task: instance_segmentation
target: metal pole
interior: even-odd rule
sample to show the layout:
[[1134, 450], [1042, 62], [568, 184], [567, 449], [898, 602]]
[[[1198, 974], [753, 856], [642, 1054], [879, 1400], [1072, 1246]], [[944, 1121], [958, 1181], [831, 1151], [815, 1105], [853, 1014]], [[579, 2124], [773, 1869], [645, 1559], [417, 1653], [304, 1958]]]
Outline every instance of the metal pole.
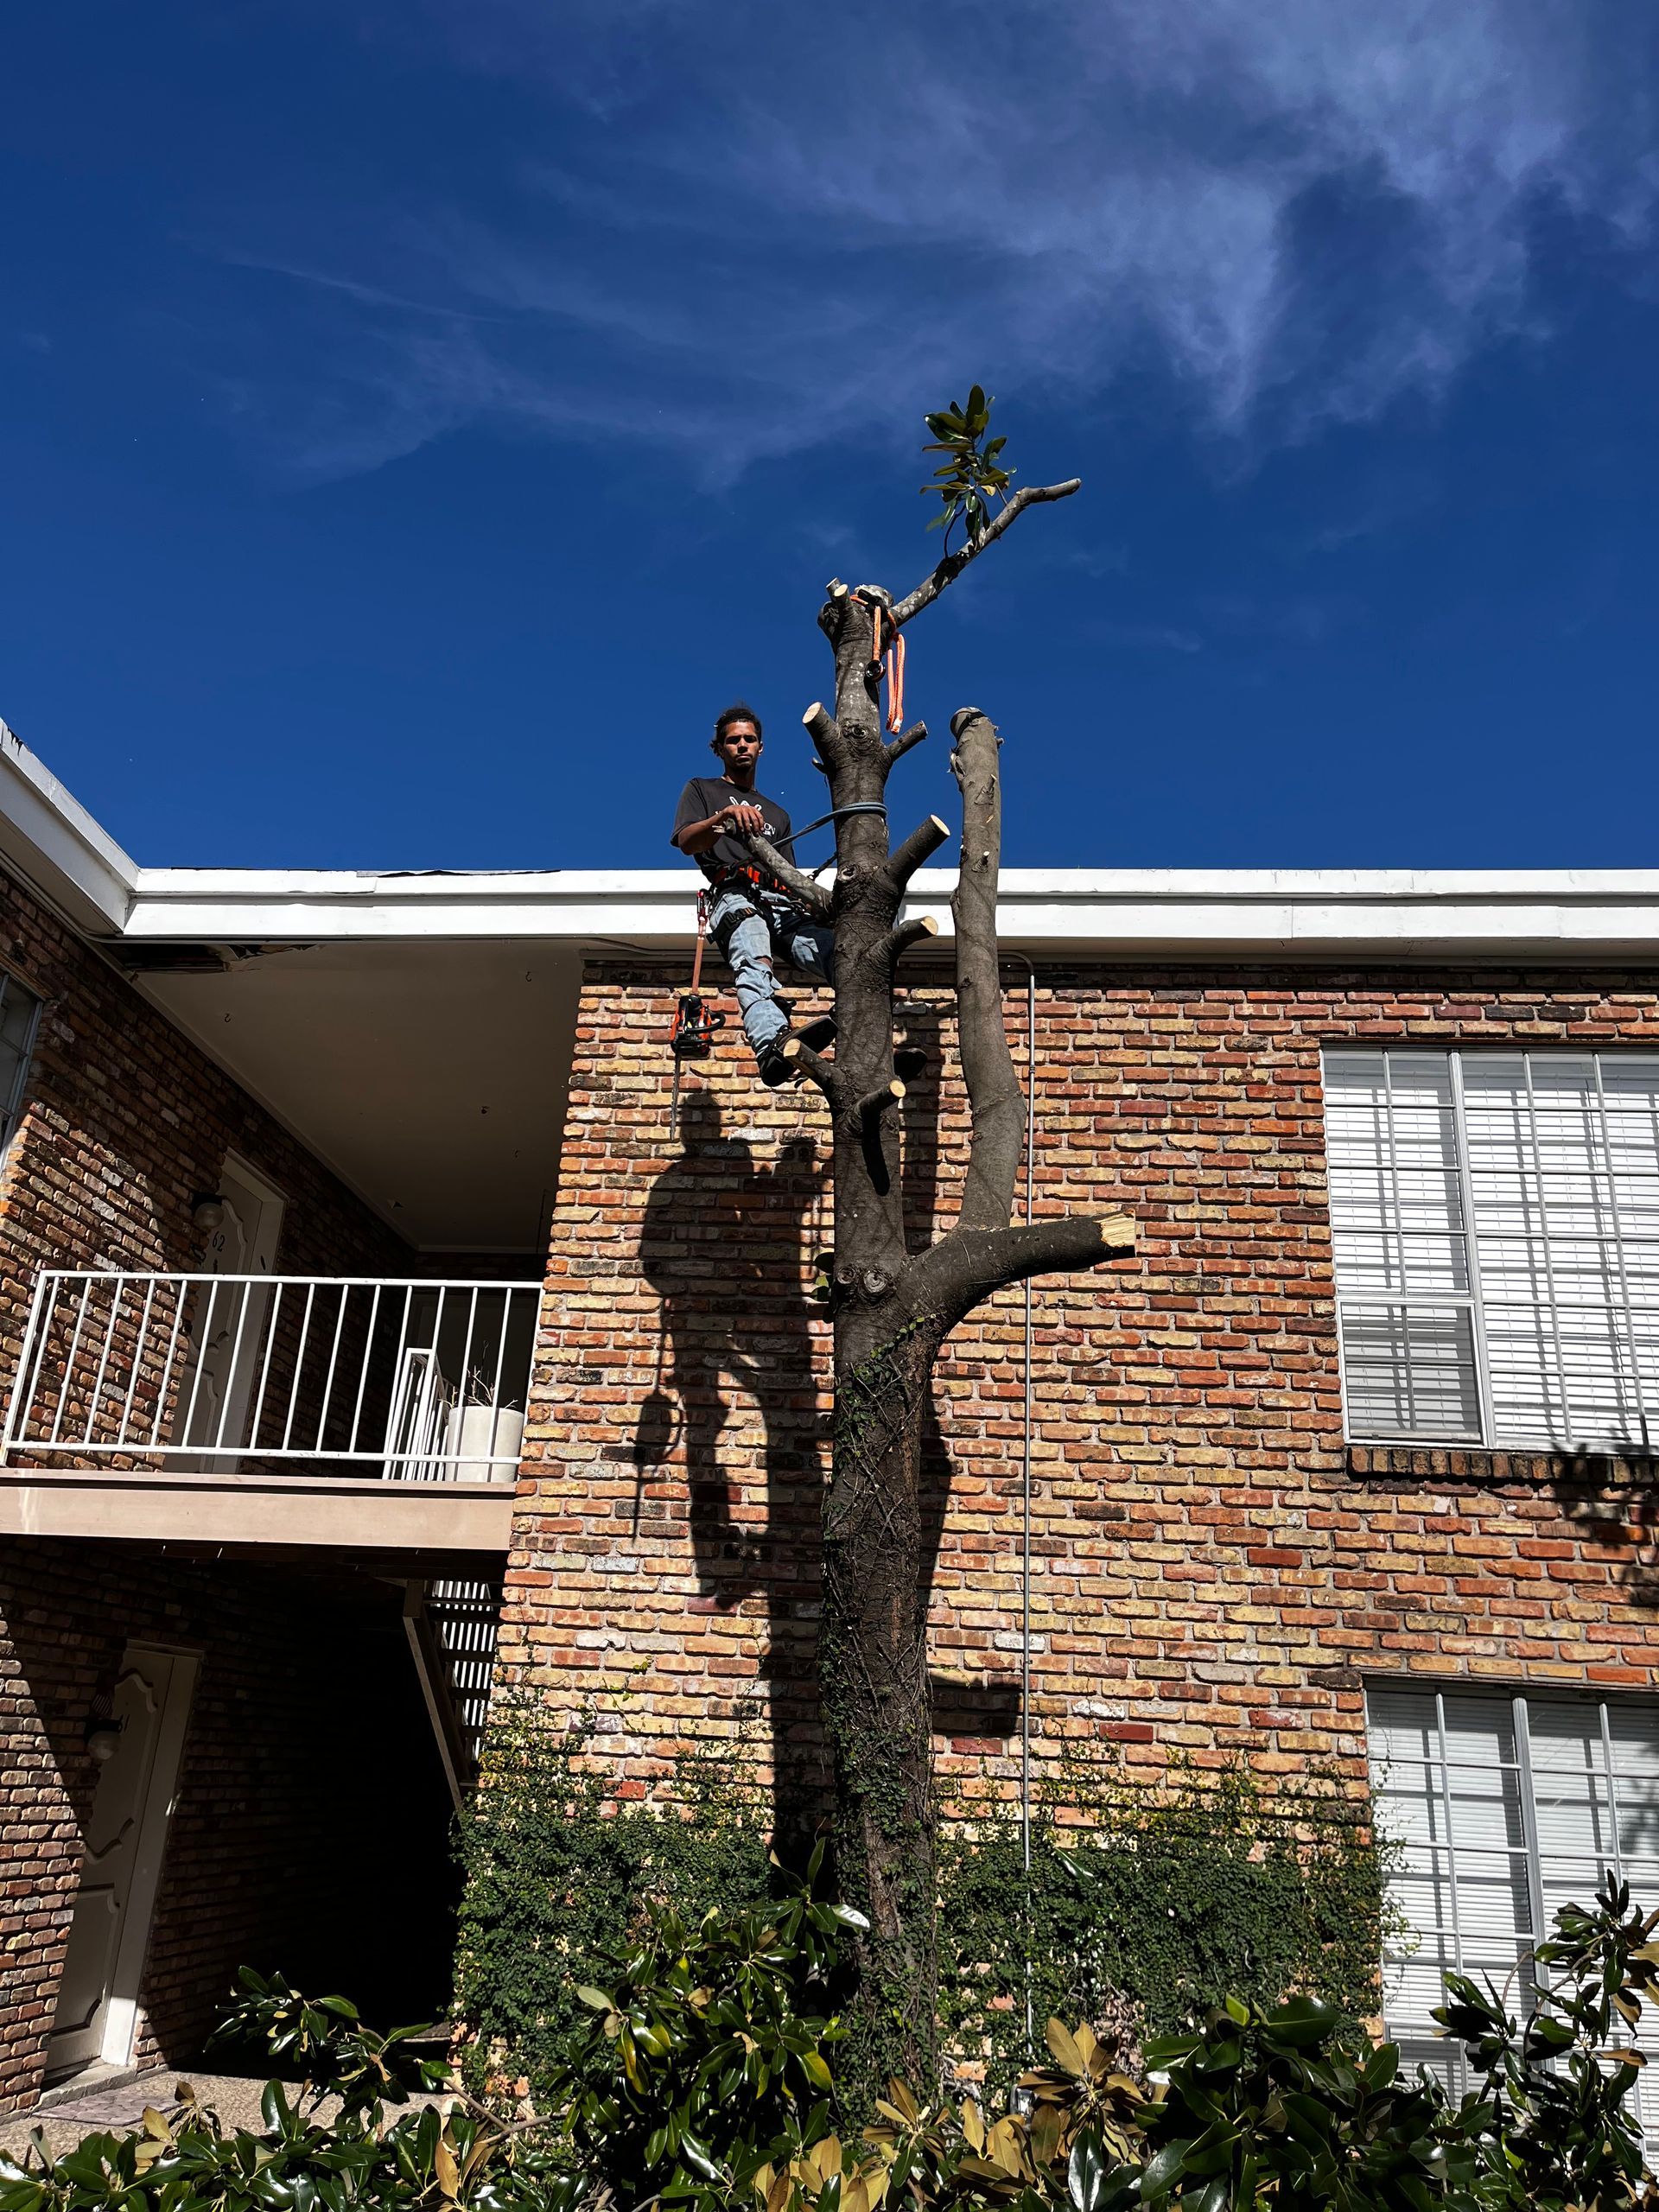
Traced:
[[[1029, 1275], [1023, 1285], [1022, 1440], [1021, 1458], [1020, 1721], [1020, 1815], [1022, 1868], [1026, 1878], [1027, 1932], [1025, 1969], [1025, 2012], [1027, 2044], [1034, 2038], [1034, 2013], [1032, 1972], [1033, 1930], [1030, 1919], [1030, 1878], [1032, 1866], [1032, 1761], [1031, 1757], [1032, 1620], [1033, 1288]], [[1024, 1224], [1029, 1228], [1033, 1219], [1033, 1153], [1035, 1114], [1036, 982], [1034, 963], [1027, 955], [1015, 954], [1027, 966], [1027, 1090], [1024, 1160]]]

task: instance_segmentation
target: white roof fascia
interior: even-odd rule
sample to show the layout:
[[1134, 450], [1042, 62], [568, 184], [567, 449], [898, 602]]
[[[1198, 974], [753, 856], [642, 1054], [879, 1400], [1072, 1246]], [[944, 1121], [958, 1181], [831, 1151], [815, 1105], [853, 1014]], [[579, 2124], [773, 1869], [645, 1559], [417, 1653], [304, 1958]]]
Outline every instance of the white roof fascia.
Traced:
[[120, 933], [127, 919], [139, 872], [133, 861], [4, 723], [0, 720], [0, 853], [23, 878], [41, 890], [76, 927], [99, 938]]
[[[999, 918], [1004, 948], [1110, 958], [1189, 957], [1333, 959], [1383, 957], [1414, 961], [1529, 958], [1659, 964], [1659, 870], [1438, 871], [1395, 870], [1009, 870], [1002, 874]], [[123, 935], [128, 939], [258, 944], [469, 937], [564, 942], [574, 950], [652, 952], [686, 946], [694, 930], [697, 876], [690, 871], [375, 874], [328, 871], [149, 869], [139, 871]], [[948, 938], [953, 873], [927, 869], [914, 878], [906, 914], [933, 913]]]

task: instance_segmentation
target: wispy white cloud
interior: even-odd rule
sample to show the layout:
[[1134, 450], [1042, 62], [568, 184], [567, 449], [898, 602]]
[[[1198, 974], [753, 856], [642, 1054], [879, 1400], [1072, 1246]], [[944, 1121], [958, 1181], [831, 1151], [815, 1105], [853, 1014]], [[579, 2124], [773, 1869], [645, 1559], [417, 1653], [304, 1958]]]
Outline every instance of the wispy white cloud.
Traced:
[[878, 420], [908, 417], [966, 371], [1074, 399], [1103, 394], [1129, 367], [1173, 372], [1200, 422], [1252, 443], [1372, 416], [1407, 392], [1436, 393], [1493, 338], [1540, 327], [1532, 238], [1548, 207], [1634, 243], [1649, 236], [1659, 185], [1653, 141], [1654, 21], [1625, 0], [1023, 0], [1011, 10], [967, 0], [931, 18], [855, 0], [830, 15], [760, 0], [599, 0], [550, 10], [539, 0], [426, 0], [422, 35], [450, 67], [504, 73], [543, 89], [546, 143], [518, 157], [508, 214], [497, 176], [472, 207], [454, 203], [355, 225], [349, 261], [297, 236], [268, 256], [336, 289], [326, 359], [352, 432], [324, 467], [407, 449], [410, 437], [480, 416], [679, 444], [711, 475]]

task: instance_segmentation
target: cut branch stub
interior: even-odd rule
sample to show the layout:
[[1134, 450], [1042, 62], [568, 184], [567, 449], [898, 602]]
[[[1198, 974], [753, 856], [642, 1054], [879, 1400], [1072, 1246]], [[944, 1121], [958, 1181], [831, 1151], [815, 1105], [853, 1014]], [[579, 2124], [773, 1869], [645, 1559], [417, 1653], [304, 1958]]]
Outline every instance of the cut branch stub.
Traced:
[[916, 745], [926, 739], [928, 733], [925, 722], [918, 721], [912, 725], [892, 741], [885, 748], [889, 767]]
[[949, 826], [938, 816], [930, 816], [891, 854], [887, 865], [888, 880], [901, 893], [912, 876], [949, 837]]
[[815, 701], [804, 713], [802, 719], [804, 727], [823, 756], [820, 766], [833, 766], [840, 748], [840, 732], [834, 718], [821, 702]]
[[868, 1127], [878, 1122], [882, 1115], [901, 1102], [906, 1094], [905, 1083], [896, 1078], [874, 1089], [859, 1099], [854, 1110], [861, 1123]]
[[779, 1048], [781, 1056], [787, 1060], [798, 1063], [800, 1068], [834, 1103], [837, 1096], [838, 1082], [834, 1062], [819, 1054], [796, 1036], [784, 1039]]
[[1136, 1234], [1133, 1217], [1116, 1211], [1105, 1216], [1072, 1215], [996, 1230], [957, 1229], [915, 1260], [906, 1285], [907, 1300], [916, 1313], [951, 1328], [997, 1289], [1042, 1274], [1073, 1271], [1135, 1254]]
[[899, 924], [872, 947], [865, 957], [891, 975], [903, 954], [912, 947], [938, 934], [940, 923], [931, 914], [912, 918]]

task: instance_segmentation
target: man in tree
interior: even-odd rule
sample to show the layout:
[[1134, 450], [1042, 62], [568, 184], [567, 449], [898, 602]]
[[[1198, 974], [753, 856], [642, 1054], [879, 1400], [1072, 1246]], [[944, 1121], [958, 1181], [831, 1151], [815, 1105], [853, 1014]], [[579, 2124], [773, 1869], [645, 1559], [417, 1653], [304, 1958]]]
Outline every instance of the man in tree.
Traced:
[[[807, 918], [775, 878], [756, 864], [741, 837], [757, 835], [792, 863], [792, 829], [788, 811], [754, 788], [762, 738], [760, 719], [741, 700], [724, 709], [716, 720], [711, 746], [722, 765], [720, 776], [690, 779], [679, 798], [671, 842], [696, 861], [711, 884], [709, 928], [732, 969], [743, 1025], [763, 1082], [774, 1089], [798, 1079], [802, 1065], [780, 1050], [791, 1033], [787, 1004], [779, 997], [774, 963], [779, 959], [811, 978], [828, 982], [833, 977], [833, 932]], [[800, 1032], [800, 1041], [817, 1050], [833, 1041], [835, 1024], [826, 1018]]]

